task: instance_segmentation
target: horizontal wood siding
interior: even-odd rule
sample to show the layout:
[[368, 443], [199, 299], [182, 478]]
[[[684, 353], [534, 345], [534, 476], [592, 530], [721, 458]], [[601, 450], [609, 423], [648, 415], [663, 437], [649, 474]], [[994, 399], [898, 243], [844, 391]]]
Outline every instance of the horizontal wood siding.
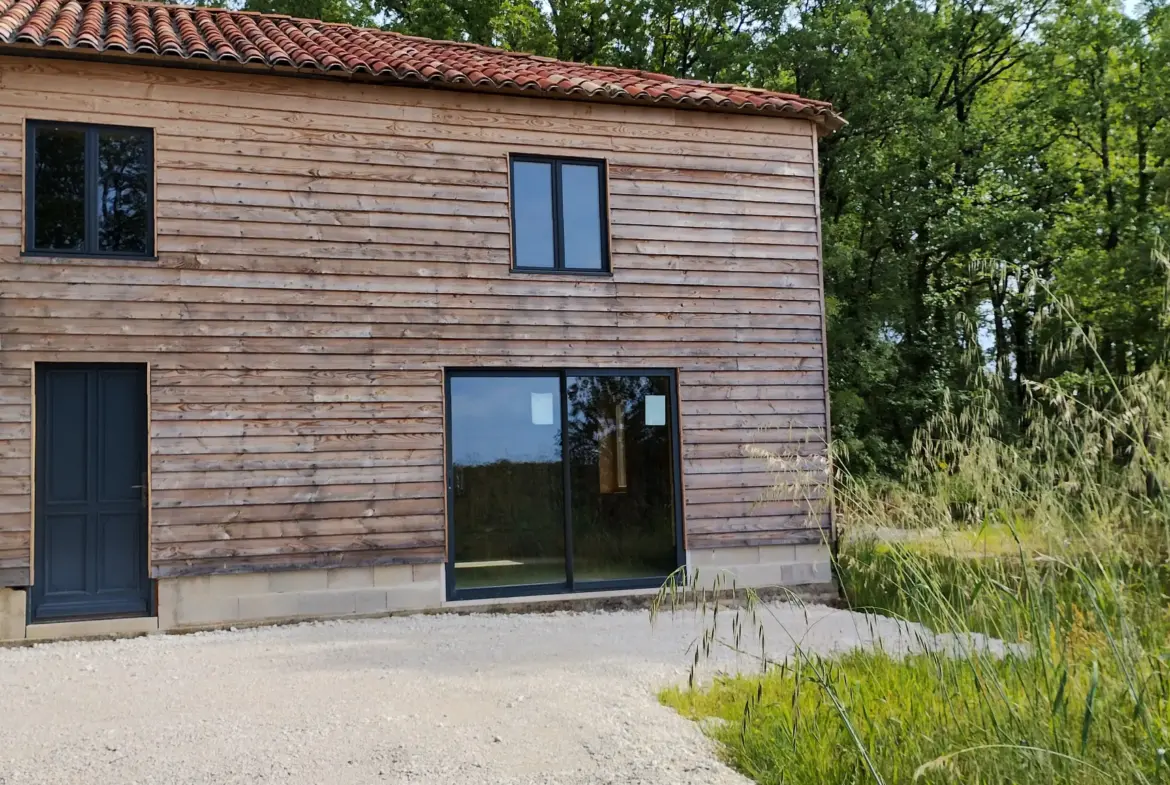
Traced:
[[[300, 566], [442, 561], [445, 554], [442, 369], [446, 367], [669, 367], [679, 371], [688, 548], [818, 541], [828, 520], [820, 508], [826, 416], [812, 126], [804, 121], [154, 68], [0, 57], [0, 582], [27, 576], [30, 552], [30, 367], [44, 361], [151, 363], [152, 558], [155, 576]], [[20, 256], [23, 122], [25, 118], [154, 127], [157, 152], [157, 262]], [[571, 154], [605, 158], [609, 168], [613, 276], [604, 278], [510, 273], [507, 153]], [[748, 444], [794, 457], [779, 464], [744, 455]]]

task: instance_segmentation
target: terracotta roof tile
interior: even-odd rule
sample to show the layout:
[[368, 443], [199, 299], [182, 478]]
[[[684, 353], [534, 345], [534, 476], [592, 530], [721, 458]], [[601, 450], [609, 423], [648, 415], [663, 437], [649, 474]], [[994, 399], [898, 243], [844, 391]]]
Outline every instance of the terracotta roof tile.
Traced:
[[0, 53], [35, 46], [167, 58], [199, 59], [232, 66], [245, 63], [343, 75], [366, 72], [389, 82], [423, 82], [471, 87], [484, 91], [537, 93], [552, 96], [696, 107], [712, 111], [756, 113], [809, 119], [832, 131], [845, 123], [829, 104], [779, 92], [672, 77], [655, 73], [566, 62], [466, 43], [430, 40], [384, 31], [269, 14], [157, 4], [132, 0], [0, 0]]

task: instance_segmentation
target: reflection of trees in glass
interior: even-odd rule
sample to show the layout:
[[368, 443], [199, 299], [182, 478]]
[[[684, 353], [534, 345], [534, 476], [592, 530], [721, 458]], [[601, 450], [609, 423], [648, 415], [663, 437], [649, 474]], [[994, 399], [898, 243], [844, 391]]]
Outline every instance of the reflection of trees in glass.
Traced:
[[140, 133], [110, 130], [99, 133], [98, 156], [98, 246], [100, 250], [122, 253], [146, 253], [147, 247], [149, 198], [148, 138]]
[[34, 147], [34, 227], [33, 248], [40, 250], [81, 250], [84, 236], [85, 134], [83, 130], [49, 126], [36, 128]]
[[[644, 405], [648, 395], [669, 395], [668, 377], [630, 376], [597, 376], [593, 377], [571, 377], [566, 381], [569, 406], [568, 428], [575, 575], [579, 580], [666, 575], [676, 566], [673, 485], [673, 456], [670, 425], [647, 426]], [[614, 436], [620, 411], [624, 427], [624, 439], [619, 442]], [[627, 482], [614, 482], [619, 466], [609, 464], [620, 461]]]
[[644, 416], [639, 418], [646, 395], [660, 394], [661, 378], [640, 376], [607, 376], [603, 377], [569, 377], [567, 388], [569, 411], [568, 435], [570, 460], [574, 465], [595, 464], [599, 461], [601, 439], [616, 427], [615, 411], [619, 406], [625, 414], [627, 445], [631, 439], [639, 443], [661, 440], [666, 434], [644, 427]]
[[[150, 131], [108, 128], [99, 126], [75, 127], [66, 125], [36, 124], [33, 128], [33, 202], [34, 227], [31, 248], [45, 251], [82, 251], [88, 253], [146, 254], [150, 251], [150, 213], [152, 184]], [[96, 226], [87, 224], [96, 218]]]

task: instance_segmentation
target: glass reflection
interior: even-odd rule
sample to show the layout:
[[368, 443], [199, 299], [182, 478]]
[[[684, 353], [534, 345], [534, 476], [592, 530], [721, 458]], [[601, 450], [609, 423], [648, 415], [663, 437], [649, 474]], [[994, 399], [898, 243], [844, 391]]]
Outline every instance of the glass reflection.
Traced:
[[48, 125], [35, 127], [34, 148], [34, 226], [33, 249], [45, 251], [65, 250], [80, 251], [84, 242], [85, 224], [84, 198], [85, 184], [85, 130]]
[[117, 130], [102, 130], [98, 136], [98, 247], [101, 252], [146, 254], [148, 247], [149, 195], [150, 191], [149, 138], [140, 132]]
[[455, 585], [459, 588], [566, 582], [560, 380], [556, 377], [519, 376], [515, 377], [457, 376], [450, 381], [450, 432], [452, 456], [453, 525]]
[[586, 376], [567, 378], [569, 445], [574, 581], [666, 576], [677, 566], [669, 377], [656, 376]]

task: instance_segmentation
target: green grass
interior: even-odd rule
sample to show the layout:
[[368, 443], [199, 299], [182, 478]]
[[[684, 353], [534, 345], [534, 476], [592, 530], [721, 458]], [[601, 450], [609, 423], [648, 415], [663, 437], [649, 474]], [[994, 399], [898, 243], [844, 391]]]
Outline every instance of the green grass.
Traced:
[[[909, 468], [900, 482], [876, 482], [841, 474], [831, 483], [798, 474], [807, 459], [797, 454], [766, 456], [786, 484], [777, 488], [787, 497], [809, 486], [833, 499], [842, 536], [835, 569], [850, 607], [913, 621], [968, 641], [968, 633], [984, 633], [1015, 645], [1012, 656], [997, 656], [984, 648], [894, 658], [872, 649], [827, 659], [799, 647], [786, 663], [763, 672], [664, 692], [661, 699], [690, 718], [723, 720], [703, 723], [732, 765], [759, 782], [792, 785], [955, 783], [982, 785], [1073, 785], [1170, 783], [1170, 487], [1170, 373], [1157, 366], [1134, 378], [1084, 377], [1031, 385], [1026, 421], [1010, 425], [994, 373], [975, 378], [975, 386], [918, 434]], [[1073, 349], [1095, 357], [1091, 335], [1082, 330]], [[711, 626], [697, 647], [696, 660], [718, 643]], [[749, 641], [758, 633], [747, 623], [736, 632]], [[698, 597], [706, 612], [714, 599]]]
[[[1170, 781], [1162, 749], [1170, 746], [1170, 672], [1161, 656], [1168, 633], [1160, 592], [1145, 584], [1106, 586], [1092, 580], [1084, 568], [1025, 557], [940, 554], [947, 547], [936, 541], [886, 544], [866, 540], [845, 542], [841, 556], [867, 603], [957, 631], [983, 629], [1028, 644], [1027, 655], [999, 657], [975, 651], [965, 658], [938, 652], [897, 658], [876, 651], [860, 651], [829, 659], [800, 651], [790, 662], [759, 675], [719, 679], [698, 689], [673, 688], [661, 694], [664, 702], [692, 719], [714, 717], [724, 721], [705, 724], [733, 766], [760, 783], [794, 785], [830, 783], [1137, 783]], [[1127, 633], [1115, 625], [1119, 617], [1138, 612]], [[930, 610], [946, 606], [945, 615]]]

